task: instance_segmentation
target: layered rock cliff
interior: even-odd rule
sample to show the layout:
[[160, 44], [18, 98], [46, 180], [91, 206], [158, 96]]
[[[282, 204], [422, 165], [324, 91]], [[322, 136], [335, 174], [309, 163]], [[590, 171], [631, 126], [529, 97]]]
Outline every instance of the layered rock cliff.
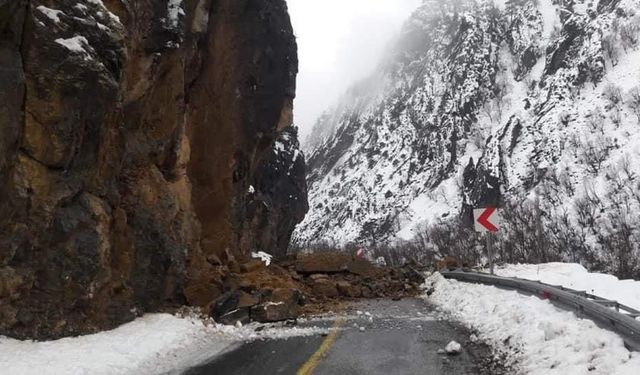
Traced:
[[[222, 281], [231, 265], [254, 250], [283, 249], [293, 227], [306, 211], [306, 190], [299, 190], [299, 206], [276, 206], [267, 212], [259, 211], [250, 188], [270, 203], [270, 194], [280, 194], [279, 175], [271, 173], [271, 157], [278, 135], [291, 125], [297, 66], [296, 46], [284, 0], [169, 0], [125, 1], [17, 0], [0, 3], [0, 179], [0, 333], [21, 337], [51, 338], [106, 329], [163, 306], [186, 304], [206, 306], [223, 293]], [[291, 177], [303, 185], [303, 159]]]

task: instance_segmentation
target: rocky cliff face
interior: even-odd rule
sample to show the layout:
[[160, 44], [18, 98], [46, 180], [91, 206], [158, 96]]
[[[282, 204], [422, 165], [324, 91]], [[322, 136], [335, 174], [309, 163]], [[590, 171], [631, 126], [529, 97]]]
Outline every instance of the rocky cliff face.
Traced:
[[[222, 293], [221, 283], [230, 265], [256, 248], [267, 251], [282, 246], [307, 203], [302, 189], [298, 196], [301, 208], [293, 219], [277, 205], [269, 214], [256, 214], [254, 198], [248, 192], [252, 184], [260, 185], [259, 194], [270, 195], [264, 191], [280, 177], [271, 173], [269, 155], [279, 134], [290, 125], [297, 69], [296, 46], [284, 0], [183, 0], [122, 1], [20, 0], [0, 3], [0, 150], [0, 333], [21, 337], [51, 338], [108, 328], [133, 318], [139, 313], [174, 304], [208, 305]], [[250, 218], [273, 216], [268, 229]], [[290, 177], [301, 179], [300, 171]]]
[[[601, 228], [612, 226], [603, 213], [624, 207], [623, 212], [634, 212], [634, 193], [617, 194], [624, 188], [637, 191], [637, 144], [640, 71], [638, 67], [640, 24], [640, 3], [636, 0], [594, 1], [572, 0], [461, 0], [453, 1], [426, 1], [406, 23], [401, 36], [373, 78], [355, 87], [340, 105], [320, 118], [316, 133], [324, 136], [310, 142], [309, 161], [310, 212], [293, 236], [303, 246], [322, 241], [340, 245], [352, 242], [378, 244], [413, 238], [423, 225], [456, 217], [470, 207], [511, 203], [519, 207], [543, 194], [542, 207], [550, 233], [560, 220], [577, 231], [583, 245], [601, 243]], [[622, 222], [638, 221], [636, 216], [622, 216]], [[594, 206], [584, 206], [585, 199]]]
[[244, 247], [267, 251], [279, 259], [287, 254], [293, 230], [297, 224], [303, 220], [308, 210], [305, 159], [299, 145], [297, 127], [288, 127], [280, 134], [273, 148], [265, 157], [259, 166], [254, 177], [254, 184], [250, 186], [247, 192], [248, 200], [246, 222], [245, 226], [252, 229], [244, 231], [245, 235], [242, 239], [245, 243]]

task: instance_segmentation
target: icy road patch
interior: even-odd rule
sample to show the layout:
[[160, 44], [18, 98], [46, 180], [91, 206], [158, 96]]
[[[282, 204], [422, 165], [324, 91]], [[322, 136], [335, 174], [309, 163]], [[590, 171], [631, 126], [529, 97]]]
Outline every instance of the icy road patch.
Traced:
[[437, 306], [439, 310], [461, 322], [478, 333], [477, 337], [493, 346], [499, 354], [505, 354], [518, 374], [549, 375], [557, 374], [562, 375], [594, 374], [603, 375], [635, 375], [640, 373], [640, 353], [628, 351], [624, 346], [623, 340], [612, 332], [599, 328], [592, 321], [576, 317], [573, 313], [560, 310], [547, 301], [542, 300], [534, 296], [525, 296], [513, 291], [502, 290], [494, 287], [459, 282], [455, 280], [447, 280], [437, 273], [427, 279], [426, 288], [434, 291], [431, 295], [423, 297]]

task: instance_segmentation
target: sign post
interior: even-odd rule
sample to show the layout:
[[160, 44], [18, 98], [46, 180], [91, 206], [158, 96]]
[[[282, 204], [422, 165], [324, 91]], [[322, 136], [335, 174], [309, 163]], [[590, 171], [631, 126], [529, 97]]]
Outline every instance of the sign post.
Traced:
[[493, 257], [494, 259], [493, 252], [493, 242], [492, 233], [488, 232], [486, 235], [487, 250], [489, 259], [490, 273], [492, 275], [494, 275], [494, 266]]
[[497, 233], [499, 231], [500, 223], [500, 214], [498, 209], [494, 207], [490, 207], [486, 208], [474, 209], [474, 227], [477, 233], [486, 233], [487, 254], [489, 259], [490, 271], [492, 275], [494, 274], [493, 253], [493, 233]]

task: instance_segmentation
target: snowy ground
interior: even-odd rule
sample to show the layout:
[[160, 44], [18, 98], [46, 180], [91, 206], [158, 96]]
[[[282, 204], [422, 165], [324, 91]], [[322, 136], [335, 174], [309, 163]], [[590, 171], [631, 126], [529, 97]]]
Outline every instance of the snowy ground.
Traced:
[[245, 341], [278, 337], [283, 338], [318, 334], [326, 330], [318, 328], [287, 328], [274, 325], [255, 333], [256, 324], [238, 328], [212, 324], [208, 325], [198, 318], [181, 318], [167, 314], [150, 314], [113, 330], [96, 334], [47, 342], [20, 341], [0, 336], [0, 373], [16, 375], [75, 374], [156, 374], [177, 373], [225, 351]]
[[605, 274], [595, 273], [589, 273], [585, 268], [578, 264], [566, 263], [546, 263], [548, 264], [532, 265], [528, 264], [508, 265], [497, 267], [495, 271], [497, 275], [508, 277], [515, 277], [542, 282], [553, 285], [560, 285], [568, 288], [585, 291], [591, 294], [608, 299], [614, 300], [620, 303], [640, 310], [640, 281], [630, 280], [620, 280], [614, 276]]
[[525, 296], [513, 291], [506, 291], [493, 287], [459, 282], [455, 280], [447, 280], [437, 273], [428, 278], [426, 288], [434, 288], [434, 292], [425, 298], [436, 305], [444, 313], [460, 321], [477, 333], [477, 338], [491, 344], [499, 354], [503, 354], [518, 374], [545, 375], [561, 374], [566, 375], [590, 374], [609, 375], [634, 375], [640, 373], [640, 353], [630, 352], [624, 347], [623, 340], [614, 333], [597, 327], [592, 321], [578, 318], [572, 313], [561, 310], [549, 303], [534, 296]]

